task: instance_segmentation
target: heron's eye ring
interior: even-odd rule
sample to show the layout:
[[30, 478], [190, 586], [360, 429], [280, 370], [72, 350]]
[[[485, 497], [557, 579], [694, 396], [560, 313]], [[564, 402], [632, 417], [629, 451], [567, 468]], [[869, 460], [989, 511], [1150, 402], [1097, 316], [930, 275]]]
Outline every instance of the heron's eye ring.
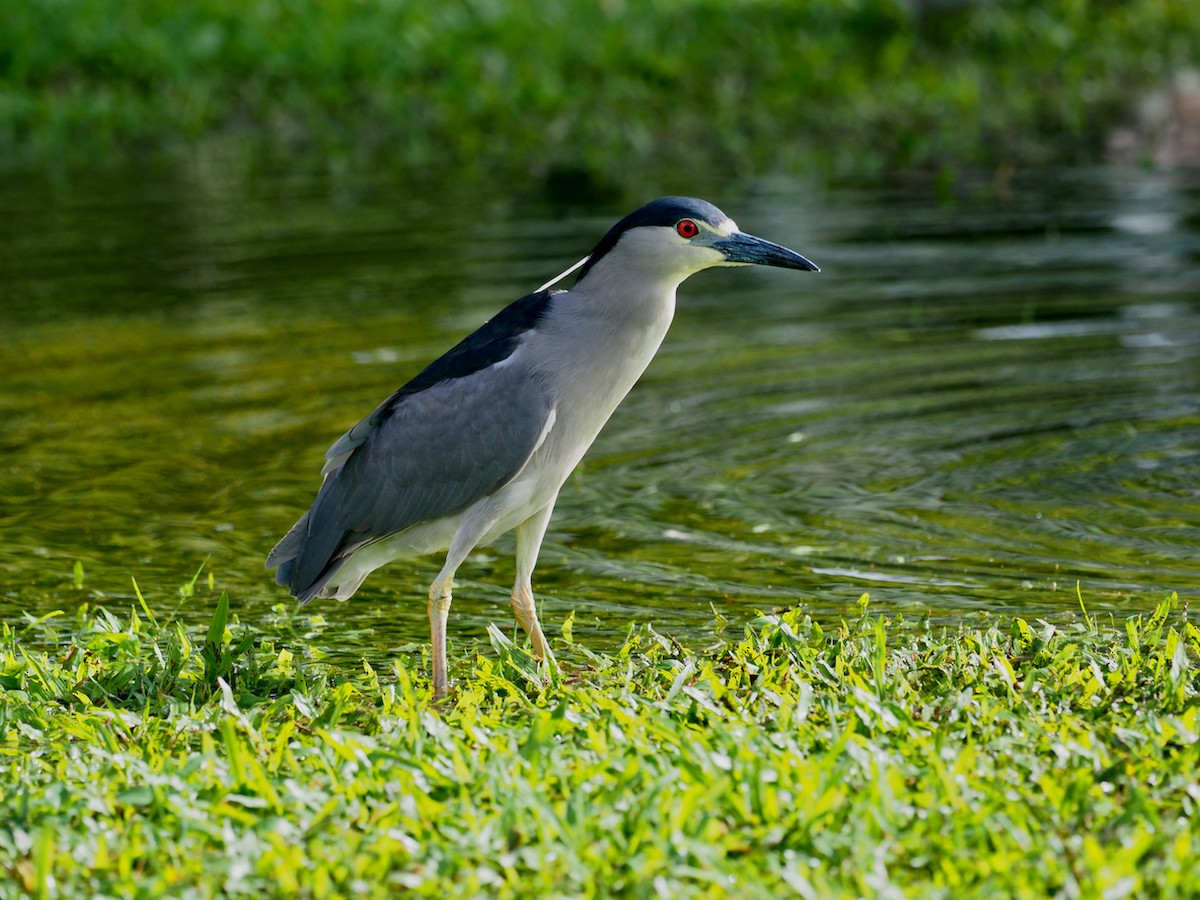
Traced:
[[689, 239], [696, 237], [700, 231], [699, 226], [693, 220], [687, 219], [682, 219], [675, 226], [677, 232], [682, 238]]

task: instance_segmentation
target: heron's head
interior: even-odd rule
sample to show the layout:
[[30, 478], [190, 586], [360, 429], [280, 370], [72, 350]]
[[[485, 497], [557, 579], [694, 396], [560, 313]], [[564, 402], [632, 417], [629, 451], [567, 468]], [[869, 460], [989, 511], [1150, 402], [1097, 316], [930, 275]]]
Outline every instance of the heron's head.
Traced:
[[698, 271], [715, 266], [762, 265], [819, 272], [818, 267], [800, 254], [777, 244], [740, 231], [735, 222], [714, 205], [703, 200], [683, 197], [662, 197], [645, 205], [618, 222], [598, 244], [581, 268], [576, 283], [583, 282], [593, 271], [617, 269], [634, 272], [640, 277], [679, 282]]

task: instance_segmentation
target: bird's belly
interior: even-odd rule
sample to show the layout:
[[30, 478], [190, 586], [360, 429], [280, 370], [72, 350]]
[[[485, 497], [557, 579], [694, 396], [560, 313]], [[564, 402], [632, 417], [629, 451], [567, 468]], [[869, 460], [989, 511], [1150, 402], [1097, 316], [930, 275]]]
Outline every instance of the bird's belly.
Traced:
[[352, 553], [345, 562], [340, 573], [342, 581], [351, 581], [397, 559], [412, 558], [445, 551], [450, 545], [459, 524], [459, 517], [449, 516], [420, 523], [381, 540], [365, 545]]
[[360, 571], [371, 571], [395, 559], [410, 558], [447, 551], [459, 529], [473, 520], [496, 519], [487, 529], [476, 545], [489, 544], [524, 521], [551, 502], [569, 469], [559, 478], [545, 471], [535, 475], [527, 466], [519, 476], [495, 493], [478, 501], [459, 514], [422, 522], [382, 540], [362, 547], [353, 554], [346, 565]]
[[554, 454], [543, 456], [542, 452], [552, 440], [552, 434], [514, 479], [482, 503], [486, 504], [485, 515], [495, 516], [495, 522], [485, 532], [479, 543], [484, 544], [490, 543], [522, 523], [554, 501], [561, 485], [573, 467], [573, 463]]

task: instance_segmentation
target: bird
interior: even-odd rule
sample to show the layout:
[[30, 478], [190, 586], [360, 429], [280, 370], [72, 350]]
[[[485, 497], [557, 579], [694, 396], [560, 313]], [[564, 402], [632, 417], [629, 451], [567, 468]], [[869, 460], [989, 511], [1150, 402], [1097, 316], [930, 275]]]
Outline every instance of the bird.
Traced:
[[[474, 549], [514, 530], [516, 575], [511, 596], [515, 618], [529, 638], [535, 658], [556, 665], [536, 612], [531, 578], [560, 488], [654, 357], [673, 321], [678, 286], [692, 274], [711, 267], [758, 265], [815, 272], [820, 269], [798, 252], [744, 232], [714, 204], [696, 198], [668, 196], [652, 200], [618, 221], [582, 260], [537, 290], [510, 304], [399, 388], [327, 449], [316, 500], [269, 553], [266, 564], [302, 605], [316, 598], [349, 599], [372, 571], [394, 560], [445, 552], [444, 563], [428, 589], [433, 698], [445, 699], [451, 690], [445, 649], [454, 575]], [[551, 288], [573, 272], [577, 277], [569, 290]]]

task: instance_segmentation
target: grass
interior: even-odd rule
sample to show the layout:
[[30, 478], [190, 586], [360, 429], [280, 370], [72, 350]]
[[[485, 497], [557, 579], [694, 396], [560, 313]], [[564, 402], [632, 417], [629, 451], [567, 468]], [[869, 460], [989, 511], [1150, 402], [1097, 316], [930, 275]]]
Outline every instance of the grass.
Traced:
[[633, 168], [665, 179], [699, 171], [732, 175], [790, 170], [852, 177], [911, 167], [1018, 165], [1096, 159], [1111, 128], [1130, 123], [1139, 100], [1200, 57], [1200, 6], [1186, 0], [927, 2], [892, 0], [814, 0], [798, 3], [650, 0], [603, 3], [349, 0], [126, 0], [41, 0], [0, 4], [0, 158], [5, 165], [90, 168], [164, 149], [262, 146], [293, 167], [298, 156], [313, 154], [335, 168], [385, 162], [410, 170], [447, 172], [467, 180], [505, 175], [624, 180]]
[[406, 890], [418, 895], [1044, 897], [1192, 896], [1200, 878], [1200, 634], [1173, 596], [1148, 617], [1058, 625], [1013, 619], [1009, 627], [936, 629], [869, 616], [824, 629], [798, 610], [759, 618], [738, 639], [692, 650], [646, 626], [633, 626], [618, 653], [599, 657], [572, 640], [569, 624], [558, 642], [565, 671], [552, 681], [521, 648], [493, 628], [490, 643], [452, 661], [460, 688], [452, 703], [433, 706], [422, 659], [395, 659], [386, 670], [341, 671], [319, 659], [320, 621], [281, 613], [259, 631], [229, 621], [225, 596], [206, 635], [157, 619], [145, 601], [122, 617], [98, 608], [2, 628], [0, 647], [0, 896], [385, 896]]

